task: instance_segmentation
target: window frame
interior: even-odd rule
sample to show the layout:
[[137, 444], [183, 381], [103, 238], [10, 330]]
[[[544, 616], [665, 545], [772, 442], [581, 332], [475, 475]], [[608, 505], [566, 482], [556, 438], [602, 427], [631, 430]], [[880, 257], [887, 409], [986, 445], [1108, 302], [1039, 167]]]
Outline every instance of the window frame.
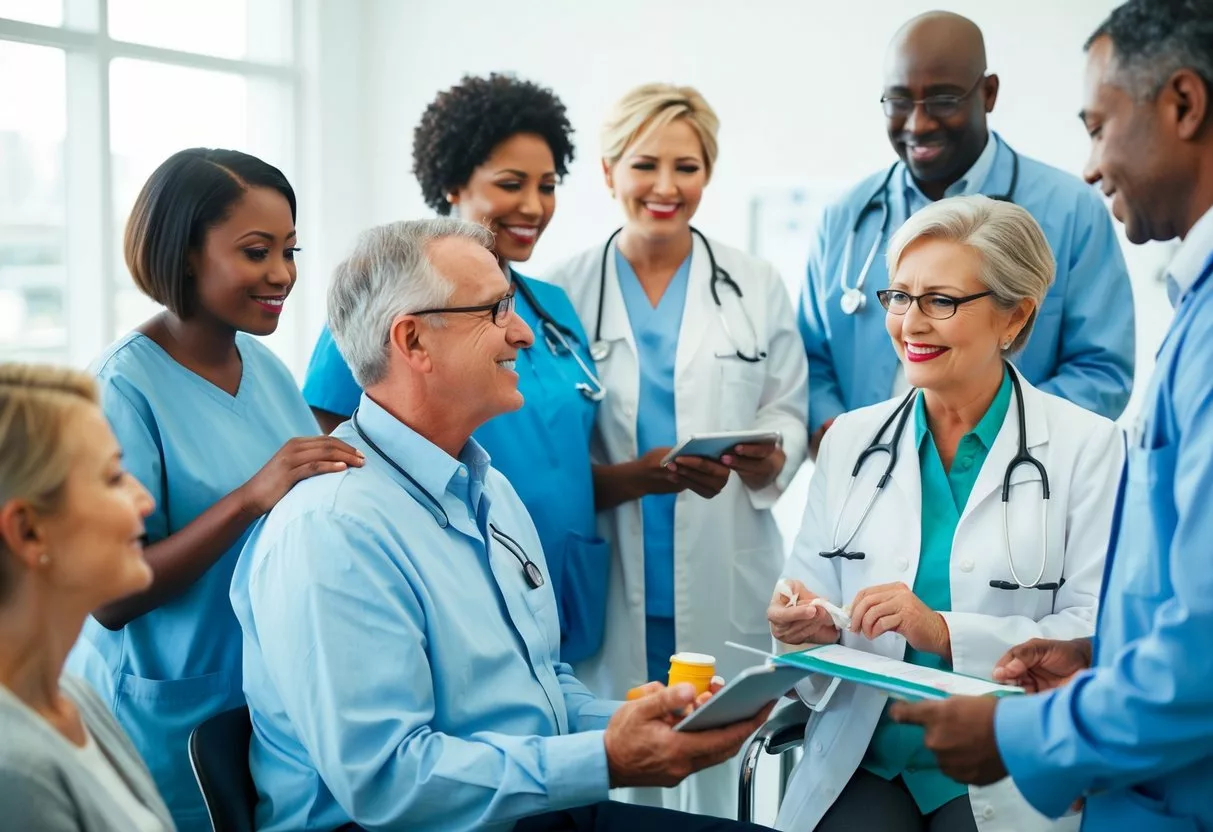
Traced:
[[[63, 26], [48, 26], [0, 17], [0, 40], [62, 50], [65, 57], [66, 129], [64, 142], [65, 224], [65, 326], [67, 342], [63, 360], [72, 366], [85, 367], [114, 339], [118, 285], [116, 267], [118, 262], [117, 235], [124, 218], [115, 216], [110, 115], [110, 64], [117, 59], [130, 59], [242, 76], [251, 81], [271, 81], [280, 85], [289, 95], [288, 154], [295, 160], [303, 159], [305, 138], [301, 108], [302, 74], [300, 64], [304, 0], [281, 0], [291, 13], [290, 59], [283, 63], [220, 57], [112, 39], [108, 33], [108, 0], [64, 0]], [[291, 179], [297, 190], [300, 184], [297, 176]]]

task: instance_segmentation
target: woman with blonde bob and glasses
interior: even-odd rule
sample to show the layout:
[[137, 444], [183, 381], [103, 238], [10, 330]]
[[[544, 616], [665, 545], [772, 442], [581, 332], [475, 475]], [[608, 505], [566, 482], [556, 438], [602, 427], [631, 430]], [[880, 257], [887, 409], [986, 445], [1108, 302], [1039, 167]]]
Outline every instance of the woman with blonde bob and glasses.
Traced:
[[66, 657], [91, 610], [148, 587], [153, 575], [142, 554], [144, 519], [154, 508], [150, 494], [123, 468], [120, 449], [99, 406], [93, 379], [71, 370], [15, 364], [0, 364], [0, 819], [5, 830], [131, 830], [135, 832], [167, 832], [175, 827], [145, 765], [101, 699], [83, 681], [62, 674]]
[[[600, 653], [577, 665], [579, 677], [599, 695], [621, 699], [629, 688], [648, 681], [666, 681], [672, 653], [687, 651], [715, 656], [717, 671], [728, 678], [752, 662], [743, 652], [725, 646], [727, 640], [770, 649], [764, 607], [783, 560], [783, 543], [770, 511], [807, 453], [807, 365], [787, 290], [773, 266], [702, 234], [691, 224], [717, 162], [719, 119], [697, 89], [650, 83], [630, 91], [611, 109], [602, 132], [602, 169], [607, 187], [622, 209], [624, 225], [547, 277], [567, 291], [590, 341], [591, 351], [607, 394], [598, 411], [593, 446], [596, 502], [612, 551], [604, 645]], [[729, 817], [736, 813], [736, 766], [725, 765], [694, 776], [679, 790], [634, 797], [677, 809]], [[684, 455], [662, 464], [671, 448], [692, 435], [729, 431], [777, 433], [781, 441], [741, 443], [712, 458]]]
[[[1013, 366], [1013, 357], [1025, 344], [1054, 274], [1054, 260], [1042, 230], [1026, 209], [974, 195], [942, 200], [913, 215], [892, 238], [888, 250], [889, 288], [877, 294], [887, 312], [886, 328], [912, 388], [906, 396], [842, 415], [825, 437], [812, 481], [802, 529], [767, 612], [772, 634], [786, 651], [833, 643], [925, 666], [1001, 681], [994, 667], [1009, 649], [1032, 638], [1073, 639], [1091, 636], [1123, 453], [1123, 438], [1111, 421], [1032, 387]], [[1033, 810], [1008, 779], [982, 789], [959, 784], [941, 773], [919, 727], [891, 722], [885, 695], [873, 688], [810, 677], [797, 688], [802, 700], [817, 711], [806, 730], [804, 758], [794, 774], [777, 823], [781, 829], [827, 832], [856, 829], [1007, 832], [1078, 828], [1077, 816], [1051, 821]], [[870, 453], [855, 470], [863, 452], [884, 442], [896, 453]], [[839, 618], [812, 602], [819, 597], [843, 609]], [[878, 485], [891, 464], [887, 488]]]

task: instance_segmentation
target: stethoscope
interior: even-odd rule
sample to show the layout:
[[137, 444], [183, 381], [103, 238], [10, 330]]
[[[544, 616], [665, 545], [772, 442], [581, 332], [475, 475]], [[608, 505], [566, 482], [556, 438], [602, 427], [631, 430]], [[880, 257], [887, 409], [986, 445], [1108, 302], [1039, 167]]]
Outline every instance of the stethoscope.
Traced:
[[[740, 287], [727, 271], [718, 265], [712, 248], [706, 237], [692, 226], [689, 230], [702, 241], [708, 256], [711, 273], [709, 289], [726, 336], [733, 347], [737, 358], [750, 363], [758, 363], [767, 357], [767, 353], [759, 348], [757, 332], [743, 302], [744, 295]], [[604, 246], [601, 260], [596, 323], [594, 339], [590, 349], [591, 357], [597, 362], [603, 361], [611, 354], [612, 343], [602, 339], [601, 335], [609, 256], [612, 244], [623, 229], [619, 228], [612, 233]], [[744, 320], [753, 337], [754, 349], [752, 355], [742, 352], [725, 316], [718, 284], [723, 284], [735, 293]]]
[[534, 310], [541, 321], [544, 340], [548, 349], [553, 356], [567, 355], [572, 357], [587, 380], [575, 384], [575, 389], [590, 402], [601, 402], [606, 395], [606, 389], [592, 368], [587, 365], [569, 341], [579, 341], [575, 331], [559, 322], [542, 307], [524, 280], [511, 276], [512, 283]]
[[[844, 248], [840, 280], [842, 287], [840, 302], [841, 309], [847, 315], [853, 315], [864, 308], [867, 300], [864, 289], [867, 277], [888, 231], [892, 216], [891, 203], [888, 187], [901, 162], [896, 162], [891, 166], [880, 184], [860, 210], [853, 223]], [[879, 233], [874, 240], [854, 285], [848, 285], [847, 280], [853, 257], [855, 243], [866, 216], [879, 207], [881, 217]], [[991, 199], [1007, 202], [1014, 202], [1019, 172], [1019, 158], [1017, 153], [994, 135], [994, 139], [1010, 151], [1012, 164], [1010, 185], [1004, 195], [990, 195]]]
[[[1004, 474], [1001, 493], [1003, 531], [1008, 563], [1013, 581], [992, 580], [988, 583], [992, 588], [1006, 590], [1026, 589], [1057, 590], [1064, 584], [1064, 577], [1058, 581], [1042, 583], [1048, 559], [1048, 535], [1047, 524], [1050, 489], [1047, 473], [1043, 464], [1029, 453], [1026, 442], [1025, 412], [1020, 381], [1015, 371], [1008, 366], [1016, 400], [1018, 431], [1018, 453], [1009, 463]], [[869, 444], [859, 455], [855, 464], [834, 525], [831, 540], [832, 550], [819, 552], [820, 557], [829, 559], [864, 560], [866, 553], [848, 550], [870, 512], [877, 498], [887, 485], [898, 460], [899, 447], [918, 389], [912, 389], [879, 429]], [[1016, 570], [1010, 538], [1008, 513], [1012, 474], [1020, 465], [1029, 465], [1039, 473], [1042, 491], [1042, 555], [1040, 568], [1036, 577], [1031, 583], [1024, 583]], [[859, 474], [868, 458], [880, 452], [888, 454], [887, 464], [856, 524], [841, 546], [837, 541], [843, 512]], [[890, 441], [881, 443], [880, 439], [895, 420], [896, 424]]]
[[[356, 409], [351, 418], [351, 423], [360, 437], [374, 453], [410, 482], [426, 499], [438, 526], [445, 529], [449, 524], [449, 516], [443, 507], [426, 488], [393, 459], [376, 445], [361, 428], [358, 419], [358, 413]], [[521, 566], [526, 583], [532, 589], [537, 589], [543, 586], [545, 582], [541, 569], [526, 554], [524, 549], [511, 537], [503, 532], [494, 524], [489, 522], [490, 535], [518, 560]]]

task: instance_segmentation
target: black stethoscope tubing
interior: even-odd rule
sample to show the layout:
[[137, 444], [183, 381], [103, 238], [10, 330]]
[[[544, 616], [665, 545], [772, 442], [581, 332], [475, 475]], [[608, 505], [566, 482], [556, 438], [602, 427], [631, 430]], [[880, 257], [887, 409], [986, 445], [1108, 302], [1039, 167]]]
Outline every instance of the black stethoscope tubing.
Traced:
[[[396, 471], [404, 477], [424, 496], [431, 507], [431, 513], [434, 517], [438, 526], [445, 529], [449, 524], [449, 516], [439, 501], [407, 471], [385, 452], [364, 432], [359, 423], [357, 410], [351, 415], [351, 423], [354, 429], [371, 450]], [[497, 526], [489, 522], [490, 535], [496, 540], [520, 562], [527, 585], [532, 589], [537, 589], [545, 584], [544, 577], [539, 567], [526, 554], [524, 549], [511, 537], [500, 530]]]
[[[1051, 493], [1047, 472], [1043, 464], [1028, 451], [1026, 437], [1026, 417], [1021, 384], [1016, 371], [1007, 364], [1007, 371], [1010, 375], [1015, 394], [1018, 441], [1017, 453], [1008, 464], [1004, 474], [1001, 490], [1004, 534], [1009, 565], [1014, 581], [990, 580], [989, 585], [996, 589], [1011, 590], [1031, 588], [1056, 591], [1064, 582], [1064, 577], [1055, 582], [1041, 582], [1047, 558], [1047, 511]], [[1042, 532], [1044, 539], [1041, 570], [1035, 581], [1028, 583], [1021, 581], [1016, 571], [1009, 536], [1007, 514], [1014, 470], [1023, 465], [1029, 465], [1039, 474], [1042, 491]], [[847, 551], [879, 495], [887, 485], [898, 461], [899, 447], [918, 389], [911, 389], [880, 427], [868, 445], [859, 455], [853, 467], [842, 505], [845, 506], [857, 477], [868, 458], [877, 453], [884, 452], [889, 456], [886, 465], [854, 529], [841, 545], [837, 544], [837, 534], [841, 519], [841, 509], [832, 536], [833, 550], [819, 552], [819, 556], [827, 559], [864, 560], [866, 556], [865, 552]], [[896, 424], [889, 442], [881, 442], [881, 438], [895, 420]]]
[[[727, 335], [733, 341], [732, 334], [723, 315], [723, 305], [718, 286], [722, 283], [736, 293], [742, 312], [755, 339], [755, 354], [748, 355], [740, 351], [735, 342], [731, 345], [735, 348], [736, 357], [748, 363], [758, 363], [767, 357], [767, 353], [759, 349], [757, 343], [757, 332], [745, 309], [743, 291], [727, 270], [719, 266], [710, 243], [700, 231], [692, 226], [690, 230], [703, 244], [708, 257], [711, 274], [709, 289]], [[603, 360], [610, 351], [603, 348], [604, 343], [601, 336], [608, 266], [608, 260], [613, 242], [623, 230], [622, 226], [613, 232], [606, 241], [601, 258], [595, 331], [591, 349], [592, 357], [597, 361]]]

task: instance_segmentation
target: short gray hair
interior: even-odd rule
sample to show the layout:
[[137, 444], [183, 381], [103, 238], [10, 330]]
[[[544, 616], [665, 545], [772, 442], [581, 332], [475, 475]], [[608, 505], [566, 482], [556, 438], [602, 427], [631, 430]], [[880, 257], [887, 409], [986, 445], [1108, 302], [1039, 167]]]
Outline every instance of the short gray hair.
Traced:
[[994, 303], [1006, 310], [1013, 309], [1025, 299], [1035, 300], [1036, 307], [1012, 344], [1012, 351], [1020, 350], [1028, 339], [1041, 306], [1054, 279], [1055, 259], [1043, 230], [1027, 210], [1013, 203], [975, 195], [940, 200], [915, 213], [891, 238], [887, 255], [888, 272], [891, 281], [907, 248], [916, 241], [927, 238], [948, 241], [971, 248], [979, 254], [982, 264], [979, 280], [993, 293]]
[[[328, 294], [328, 321], [334, 340], [357, 382], [364, 388], [379, 382], [386, 376], [389, 352], [388, 343], [392, 323], [399, 315], [441, 306], [448, 302], [455, 289], [450, 281], [433, 267], [427, 249], [435, 241], [450, 237], [467, 239], [493, 251], [493, 234], [480, 225], [450, 217], [423, 220], [394, 222], [369, 229], [360, 235], [351, 254], [336, 268]], [[440, 326], [440, 319], [431, 319], [431, 324]]]
[[1175, 72], [1187, 68], [1201, 77], [1209, 93], [1213, 93], [1213, 0], [1130, 0], [1114, 10], [1084, 44], [1088, 51], [1097, 39], [1107, 36], [1111, 42], [1116, 63], [1116, 77], [1126, 91], [1139, 100], [1152, 100]]

